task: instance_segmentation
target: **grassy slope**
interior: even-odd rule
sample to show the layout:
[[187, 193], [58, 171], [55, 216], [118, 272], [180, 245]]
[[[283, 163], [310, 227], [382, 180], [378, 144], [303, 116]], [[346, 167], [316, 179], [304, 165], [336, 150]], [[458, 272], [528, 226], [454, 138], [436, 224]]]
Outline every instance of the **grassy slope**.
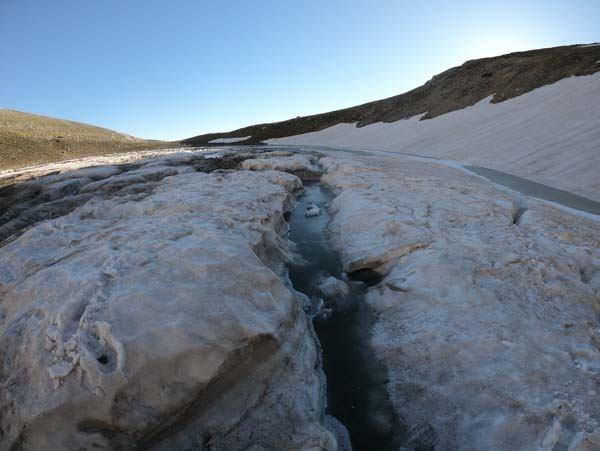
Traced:
[[235, 144], [256, 144], [270, 138], [279, 138], [323, 129], [339, 123], [357, 123], [362, 126], [378, 122], [392, 122], [427, 112], [423, 119], [427, 119], [470, 106], [487, 97], [493, 95], [493, 102], [501, 102], [572, 75], [587, 75], [600, 71], [600, 46], [583, 46], [575, 45], [513, 53], [506, 55], [469, 61], [458, 67], [452, 68], [434, 77], [425, 84], [404, 94], [350, 108], [268, 124], [260, 124], [225, 133], [214, 133], [196, 136], [182, 141], [182, 143], [196, 146], [205, 145], [214, 138], [252, 136], [247, 140]]
[[0, 170], [88, 156], [93, 156], [118, 152], [166, 147], [173, 144], [166, 142], [144, 140], [110, 130], [81, 123], [47, 117], [4, 109], [0, 109]]

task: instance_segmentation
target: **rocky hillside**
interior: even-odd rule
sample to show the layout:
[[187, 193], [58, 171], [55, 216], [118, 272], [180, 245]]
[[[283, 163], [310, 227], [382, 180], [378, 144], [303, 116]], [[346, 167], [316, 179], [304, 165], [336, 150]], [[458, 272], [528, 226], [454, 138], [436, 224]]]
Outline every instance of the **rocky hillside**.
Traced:
[[168, 143], [160, 141], [153, 141], [145, 140], [111, 130], [81, 123], [4, 109], [0, 109], [0, 170], [7, 169], [48, 162], [133, 150], [167, 147]]
[[214, 133], [197, 136], [182, 141], [188, 145], [226, 144], [234, 141], [238, 144], [257, 144], [269, 139], [283, 137], [321, 130], [339, 123], [356, 123], [360, 127], [379, 122], [392, 122], [426, 113], [421, 119], [426, 120], [473, 105], [486, 97], [493, 96], [492, 102], [497, 103], [516, 97], [542, 86], [554, 83], [566, 77], [588, 75], [600, 71], [600, 46], [588, 45], [574, 45], [513, 53], [501, 56], [468, 61], [461, 66], [450, 69], [434, 77], [422, 86], [403, 94], [350, 108], [268, 124], [260, 124], [225, 133]]

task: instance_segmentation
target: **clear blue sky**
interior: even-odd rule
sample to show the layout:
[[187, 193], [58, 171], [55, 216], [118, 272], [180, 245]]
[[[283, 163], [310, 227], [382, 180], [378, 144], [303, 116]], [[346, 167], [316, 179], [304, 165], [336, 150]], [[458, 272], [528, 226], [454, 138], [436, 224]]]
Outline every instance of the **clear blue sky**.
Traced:
[[340, 108], [394, 95], [416, 87], [443, 70], [473, 58], [541, 47], [600, 41], [600, 0], [530, 1], [457, 1], [327, 0], [213, 1], [191, 0], [0, 0], [0, 107], [15, 109], [91, 123], [148, 138], [175, 139], [211, 131], [226, 131], [259, 122], [268, 122]]

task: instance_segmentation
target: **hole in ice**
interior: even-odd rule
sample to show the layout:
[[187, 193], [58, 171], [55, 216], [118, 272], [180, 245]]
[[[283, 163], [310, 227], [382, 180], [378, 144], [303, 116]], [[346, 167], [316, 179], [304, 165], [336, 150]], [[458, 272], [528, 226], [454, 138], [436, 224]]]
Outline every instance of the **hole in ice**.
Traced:
[[360, 269], [352, 272], [348, 274], [349, 278], [354, 281], [359, 281], [365, 283], [369, 287], [379, 284], [383, 279], [381, 275], [374, 270], [365, 268], [366, 269]]
[[523, 207], [518, 207], [513, 213], [513, 224], [515, 225], [519, 225], [523, 215], [527, 210], [527, 208]]
[[104, 354], [97, 358], [97, 360], [100, 364], [104, 365], [108, 364], [109, 360], [107, 356]]

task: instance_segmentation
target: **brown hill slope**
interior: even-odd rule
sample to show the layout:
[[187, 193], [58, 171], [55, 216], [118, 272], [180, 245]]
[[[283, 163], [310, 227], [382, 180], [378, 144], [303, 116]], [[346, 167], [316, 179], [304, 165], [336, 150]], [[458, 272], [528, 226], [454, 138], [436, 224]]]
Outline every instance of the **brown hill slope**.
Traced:
[[21, 167], [34, 164], [58, 161], [68, 159], [141, 149], [168, 147], [168, 142], [144, 140], [110, 130], [86, 124], [4, 109], [0, 109], [0, 170]]
[[252, 137], [235, 144], [257, 144], [267, 139], [283, 137], [320, 130], [339, 123], [358, 123], [358, 127], [378, 122], [392, 122], [427, 112], [423, 119], [427, 119], [472, 105], [493, 94], [493, 102], [501, 102], [540, 87], [570, 76], [588, 75], [600, 71], [600, 45], [573, 45], [513, 53], [501, 56], [468, 61], [459, 67], [452, 68], [435, 76], [422, 86], [400, 95], [350, 108], [268, 124], [259, 124], [230, 132], [205, 134], [186, 139], [182, 143], [190, 145], [204, 145], [217, 138]]

